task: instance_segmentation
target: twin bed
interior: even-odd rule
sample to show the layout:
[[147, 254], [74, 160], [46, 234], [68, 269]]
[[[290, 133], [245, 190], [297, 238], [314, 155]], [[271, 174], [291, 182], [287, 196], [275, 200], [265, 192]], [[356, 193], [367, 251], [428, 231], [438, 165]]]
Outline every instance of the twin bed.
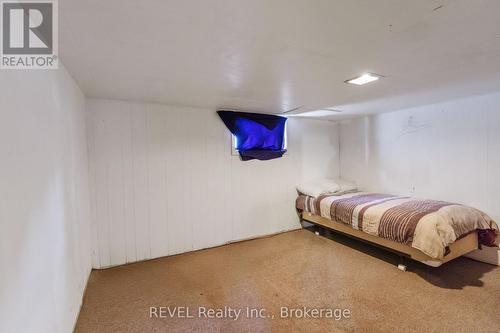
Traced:
[[301, 220], [364, 240], [396, 251], [430, 266], [437, 267], [446, 262], [479, 248], [481, 245], [490, 246], [498, 246], [498, 226], [488, 215], [472, 207], [441, 201], [427, 200], [384, 194], [352, 191], [342, 194], [342, 192], [321, 194], [314, 196], [303, 194], [298, 188], [299, 194], [295, 204]]

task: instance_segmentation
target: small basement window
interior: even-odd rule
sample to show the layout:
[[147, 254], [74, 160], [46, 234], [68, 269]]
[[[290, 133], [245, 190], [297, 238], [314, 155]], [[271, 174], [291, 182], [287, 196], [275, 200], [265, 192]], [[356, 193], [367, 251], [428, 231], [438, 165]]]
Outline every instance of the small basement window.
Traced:
[[[239, 156], [239, 153], [237, 147], [237, 138], [233, 133], [231, 136], [231, 154], [234, 156]], [[283, 148], [286, 152], [282, 155], [288, 155], [289, 153], [287, 149], [288, 134], [287, 133], [287, 126], [285, 123], [285, 127], [283, 137]]]
[[271, 114], [263, 114], [243, 112], [229, 111], [216, 111], [226, 126], [232, 134], [232, 154], [238, 154], [243, 162], [254, 159], [261, 160], [269, 160], [282, 157], [286, 152], [287, 143], [286, 128], [286, 124], [287, 118]]

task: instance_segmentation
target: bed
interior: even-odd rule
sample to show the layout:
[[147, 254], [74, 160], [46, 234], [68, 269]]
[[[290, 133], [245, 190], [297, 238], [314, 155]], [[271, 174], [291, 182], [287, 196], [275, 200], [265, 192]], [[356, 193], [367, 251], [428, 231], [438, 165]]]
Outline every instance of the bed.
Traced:
[[463, 205], [440, 201], [430, 200], [368, 192], [354, 192], [343, 194], [323, 194], [316, 197], [305, 195], [299, 192], [296, 202], [296, 207], [301, 220], [352, 236], [371, 243], [388, 248], [430, 266], [437, 267], [449, 261], [484, 246], [498, 246], [498, 226], [489, 216], [477, 209]]

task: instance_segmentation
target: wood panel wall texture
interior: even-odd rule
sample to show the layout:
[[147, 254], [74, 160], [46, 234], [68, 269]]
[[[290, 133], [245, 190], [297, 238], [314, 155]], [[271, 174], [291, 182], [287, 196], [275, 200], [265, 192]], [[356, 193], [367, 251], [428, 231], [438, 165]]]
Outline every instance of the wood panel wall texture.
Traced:
[[289, 154], [278, 160], [243, 162], [231, 154], [231, 136], [213, 110], [91, 99], [86, 101], [89, 156], [93, 254], [93, 267], [100, 268], [206, 248], [234, 241], [298, 228], [299, 224], [294, 210], [295, 185], [301, 181], [322, 176], [337, 177], [339, 168], [337, 124], [324, 121], [290, 119], [288, 125]]

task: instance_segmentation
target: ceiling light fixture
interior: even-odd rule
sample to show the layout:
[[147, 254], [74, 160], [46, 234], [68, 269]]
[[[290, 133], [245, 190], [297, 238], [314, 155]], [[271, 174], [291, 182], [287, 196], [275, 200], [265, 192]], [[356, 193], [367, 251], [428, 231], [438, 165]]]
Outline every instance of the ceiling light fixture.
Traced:
[[335, 110], [319, 109], [321, 110], [307, 111], [291, 115], [289, 116], [300, 117], [326, 117], [331, 116], [338, 112], [342, 112], [343, 111]]
[[360, 86], [363, 85], [379, 80], [383, 76], [371, 73], [365, 73], [353, 79], [346, 80], [345, 83], [352, 84]]
[[324, 111], [335, 112], [340, 113], [344, 111], [332, 108], [326, 108], [322, 109], [319, 109]]

